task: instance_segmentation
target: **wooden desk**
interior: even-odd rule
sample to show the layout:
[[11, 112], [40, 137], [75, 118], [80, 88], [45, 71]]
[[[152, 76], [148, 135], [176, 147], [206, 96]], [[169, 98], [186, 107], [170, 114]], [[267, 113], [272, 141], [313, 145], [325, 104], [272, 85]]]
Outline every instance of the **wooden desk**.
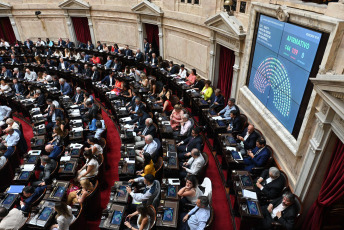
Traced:
[[[178, 224], [178, 218], [179, 206], [179, 202], [177, 201], [169, 201], [161, 200], [157, 212], [157, 218], [156, 225], [157, 229], [176, 229]], [[162, 210], [165, 208], [172, 208], [173, 210], [173, 214], [172, 221], [167, 221], [163, 219], [164, 217], [164, 212], [169, 210]]]
[[35, 137], [31, 139], [31, 149], [38, 149], [43, 150], [45, 146], [45, 136], [35, 136]]
[[70, 184], [69, 181], [55, 181], [57, 182], [52, 184], [52, 189], [48, 190], [47, 191], [43, 199], [46, 200], [51, 201], [60, 202], [64, 199]]
[[31, 171], [22, 171], [15, 175], [13, 181], [14, 184], [19, 185], [26, 185], [30, 182], [34, 175], [35, 170]]
[[126, 186], [132, 185], [128, 182], [124, 181], [115, 181], [114, 185], [111, 189], [110, 198], [110, 202], [113, 203], [128, 203], [129, 195], [126, 190]]
[[56, 213], [54, 207], [55, 207], [55, 203], [54, 202], [46, 201], [42, 200], [36, 209], [39, 210], [38, 213], [31, 212], [30, 218], [26, 223], [29, 228], [42, 229], [47, 229], [51, 224], [54, 218]]
[[75, 177], [78, 165], [78, 159], [76, 158], [71, 158], [71, 160], [67, 162], [60, 161], [60, 167], [58, 173], [58, 178], [65, 180], [69, 180], [74, 178]]
[[101, 219], [101, 221], [99, 227], [100, 229], [104, 229], [119, 230], [123, 224], [125, 220], [126, 212], [125, 214], [126, 207], [125, 205], [115, 204], [108, 204], [108, 207], [107, 212], [108, 210], [107, 216], [103, 216]]
[[179, 201], [180, 199], [181, 198], [177, 194], [180, 188], [180, 186], [176, 185], [163, 184], [162, 182], [161, 187], [161, 198], [162, 200], [166, 200]]

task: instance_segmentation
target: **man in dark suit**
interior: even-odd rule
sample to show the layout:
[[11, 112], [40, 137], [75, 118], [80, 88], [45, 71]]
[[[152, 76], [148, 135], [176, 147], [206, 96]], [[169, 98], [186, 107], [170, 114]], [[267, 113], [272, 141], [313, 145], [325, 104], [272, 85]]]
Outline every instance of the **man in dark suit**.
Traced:
[[98, 51], [103, 50], [103, 47], [100, 41], [97, 41], [97, 45], [96, 48]]
[[220, 89], [216, 89], [215, 92], [211, 98], [209, 102], [210, 102], [210, 108], [213, 108], [217, 114], [221, 109], [222, 109], [225, 103], [224, 98], [225, 97], [221, 94], [221, 90]]
[[87, 77], [91, 77], [92, 76], [92, 72], [88, 65], [86, 63], [84, 66], [84, 69], [82, 70], [82, 74], [86, 76]]
[[47, 58], [46, 60], [45, 67], [47, 68], [52, 67], [56, 66], [55, 65], [54, 66], [55, 62], [49, 58]]
[[146, 38], [144, 40], [144, 51], [145, 55], [148, 55], [149, 51], [149, 44]]
[[245, 155], [247, 150], [253, 150], [251, 149], [255, 148], [257, 139], [259, 138], [259, 134], [256, 132], [255, 131], [254, 125], [250, 124], [247, 128], [245, 128], [243, 132], [241, 134], [237, 135], [237, 138], [240, 142], [241, 140], [240, 144], [237, 145], [242, 155]]
[[36, 187], [41, 186], [50, 185], [52, 181], [51, 175], [57, 165], [57, 162], [53, 159], [49, 158], [47, 155], [43, 155], [41, 158], [41, 164], [39, 168], [40, 171], [41, 169], [38, 180], [32, 183], [32, 186]]
[[138, 110], [136, 114], [138, 115], [130, 121], [130, 123], [135, 125], [134, 131], [137, 132], [138, 132], [143, 129], [146, 125], [145, 124], [146, 119], [149, 118], [149, 115], [145, 112], [141, 110]]
[[36, 48], [37, 47], [32, 47], [32, 53], [34, 56], [35, 57], [40, 55], [41, 54], [41, 50]]
[[181, 142], [177, 144], [178, 158], [181, 160], [185, 160], [191, 157], [191, 150], [195, 148], [201, 151], [201, 149], [203, 141], [201, 136], [200, 135], [201, 129], [198, 127], [192, 129], [191, 136], [185, 139]]
[[23, 188], [22, 193], [24, 200], [22, 201], [20, 201], [20, 205], [16, 207], [20, 210], [27, 213], [30, 211], [31, 207], [31, 206], [44, 192], [47, 186], [45, 186], [37, 187], [36, 189], [32, 186], [27, 186]]
[[115, 79], [114, 75], [115, 77], [115, 73], [116, 72], [112, 71], [111, 70], [110, 75], [107, 76], [103, 79], [102, 79], [101, 83], [106, 85], [107, 86], [111, 86], [115, 85]]
[[52, 51], [48, 48], [46, 48], [43, 53], [43, 55], [50, 56], [52, 55]]
[[156, 129], [154, 125], [153, 126], [153, 122], [152, 118], [148, 117], [145, 121], [145, 126], [141, 129], [140, 129], [135, 138], [135, 144], [136, 148], [139, 148], [144, 146], [145, 144], [145, 136], [150, 135], [154, 138], [156, 135]]
[[282, 191], [285, 186], [285, 181], [284, 177], [279, 174], [281, 174], [279, 170], [275, 167], [271, 167], [271, 168], [264, 170], [261, 175], [258, 179], [256, 183], [256, 191], [259, 199], [263, 196], [267, 199], [272, 200], [270, 199], [275, 199], [280, 195]]
[[99, 81], [100, 77], [100, 75], [99, 71], [98, 71], [96, 66], [94, 66], [92, 67], [92, 71], [91, 80], [94, 81]]
[[29, 39], [28, 39], [24, 42], [24, 46], [25, 46], [30, 49], [33, 45], [33, 42]]
[[11, 57], [10, 64], [14, 65], [15, 64], [20, 64], [20, 63], [18, 59], [16, 59], [14, 54], [11, 54]]
[[76, 89], [76, 93], [72, 98], [72, 102], [77, 105], [81, 104], [83, 102], [84, 98], [84, 96], [82, 92], [80, 87], [77, 87]]
[[113, 70], [117, 71], [121, 71], [121, 64], [118, 59], [119, 58], [115, 58], [114, 61]]
[[88, 41], [86, 48], [89, 50], [93, 50], [94, 48], [94, 46], [91, 41]]
[[81, 52], [81, 60], [86, 61], [84, 62], [88, 62], [90, 58], [91, 57], [84, 52]]
[[60, 146], [56, 145], [53, 145], [49, 144], [45, 146], [45, 151], [50, 154], [49, 155], [48, 157], [51, 159], [58, 160], [58, 157], [61, 155], [62, 149]]
[[252, 151], [247, 151], [247, 153], [248, 157], [245, 157], [244, 160], [244, 164], [246, 165], [245, 170], [251, 172], [253, 167], [260, 167], [264, 165], [266, 163], [270, 156], [270, 152], [268, 148], [266, 148], [266, 142], [264, 138], [261, 137], [257, 139], [256, 146]]
[[67, 70], [67, 69], [69, 65], [67, 61], [63, 61], [65, 60], [62, 58], [59, 59], [60, 62], [58, 68], [58, 70]]
[[86, 104], [86, 108], [88, 108], [88, 111], [84, 114], [83, 119], [85, 122], [97, 117], [97, 114], [100, 114], [101, 112], [100, 108], [94, 103], [91, 101], [86, 101], [85, 106]]
[[131, 108], [132, 109], [128, 112], [131, 114], [131, 118], [133, 119], [137, 116], [137, 112], [138, 110], [145, 111], [146, 111], [146, 109], [144, 105], [139, 97], [138, 96], [135, 100], [135, 106]]
[[66, 42], [63, 40], [61, 39], [63, 38], [59, 38], [58, 41], [57, 46], [65, 46]]
[[128, 45], [125, 45], [124, 55], [128, 57], [134, 56], [133, 55], [133, 53], [131, 49], [130, 50]]
[[12, 78], [12, 74], [11, 70], [8, 69], [4, 66], [0, 67], [2, 68], [1, 75], [2, 77], [3, 75], [4, 79], [8, 79]]
[[65, 47], [71, 49], [69, 48], [74, 48], [74, 43], [72, 42], [68, 39], [66, 39], [66, 42]]
[[177, 65], [174, 65], [173, 61], [170, 61], [169, 64], [169, 68], [168, 69], [171, 75], [172, 74], [178, 74], [179, 73], [179, 69]]
[[13, 78], [15, 78], [19, 80], [23, 80], [25, 75], [24, 74], [23, 72], [20, 72], [18, 68], [14, 68], [13, 71]]
[[267, 206], [263, 206], [262, 209], [262, 213], [264, 217], [262, 221], [262, 225], [257, 226], [259, 230], [260, 229], [272, 229], [272, 221], [276, 221], [282, 225], [284, 229], [291, 230], [292, 230], [294, 225], [295, 219], [298, 213], [298, 208], [296, 204], [295, 203], [295, 195], [290, 192], [287, 192], [281, 197], [275, 200]]
[[18, 79], [17, 78], [13, 78], [13, 82], [12, 89], [15, 93], [17, 95], [23, 95], [25, 91], [25, 87], [20, 83], [18, 83]]
[[138, 62], [142, 62], [144, 59], [143, 54], [140, 49], [137, 49], [137, 51], [135, 55], [135, 61]]
[[37, 107], [41, 107], [45, 105], [45, 98], [43, 93], [40, 93], [42, 92], [38, 89], [37, 91], [36, 89], [36, 95], [35, 93]]
[[60, 117], [62, 121], [64, 117], [63, 114], [63, 113], [60, 109], [56, 109], [54, 104], [51, 104], [49, 109], [48, 110], [47, 118], [48, 120], [48, 124], [46, 125], [46, 129], [48, 132], [52, 130], [56, 123], [56, 118], [59, 117]]
[[155, 53], [152, 53], [152, 56], [150, 60], [150, 64], [153, 66], [157, 66], [158, 64], [158, 60]]
[[237, 110], [234, 110], [230, 111], [230, 116], [231, 118], [230, 123], [227, 129], [227, 130], [235, 136], [240, 132], [242, 131], [243, 127], [243, 123], [240, 116], [239, 117], [238, 112]]
[[70, 95], [72, 93], [72, 89], [70, 85], [64, 80], [66, 79], [61, 78], [59, 79], [60, 89], [61, 95]]

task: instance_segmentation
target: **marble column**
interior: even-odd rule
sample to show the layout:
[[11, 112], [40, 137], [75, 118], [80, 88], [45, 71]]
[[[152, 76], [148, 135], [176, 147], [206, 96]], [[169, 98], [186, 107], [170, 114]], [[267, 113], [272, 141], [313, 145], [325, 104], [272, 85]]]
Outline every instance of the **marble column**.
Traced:
[[159, 35], [159, 49], [160, 55], [164, 60], [164, 52], [163, 37], [163, 30], [162, 25], [160, 22], [158, 25], [159, 32], [158, 37]]
[[240, 53], [236, 51], [234, 52], [235, 56], [235, 60], [233, 68], [232, 84], [231, 95], [229, 95], [233, 98], [236, 98], [237, 96], [237, 85], [239, 74], [240, 66]]
[[96, 41], [94, 32], [92, 20], [91, 16], [87, 16], [88, 20], [88, 23], [91, 37], [93, 45], [94, 43], [95, 45]]
[[77, 46], [79, 44], [75, 44], [77, 43], [77, 40], [73, 24], [72, 20], [68, 13], [69, 12], [65, 12], [65, 14], [64, 14], [66, 19], [67, 27], [68, 25], [69, 37], [70, 41], [75, 42], [73, 43]]
[[[22, 40], [20, 37], [20, 35], [18, 29], [16, 25], [16, 23], [12, 15], [9, 15], [9, 19], [13, 29], [16, 39], [20, 41]], [[23, 40], [25, 40], [24, 38]]]
[[217, 84], [218, 83], [213, 81], [215, 81], [215, 73], [216, 65], [215, 67], [216, 57], [216, 46], [215, 37], [215, 33], [212, 29], [210, 38], [210, 42], [209, 61], [210, 59], [209, 68], [208, 79], [215, 84]]
[[142, 52], [144, 52], [143, 32], [143, 23], [142, 23], [140, 15], [137, 15], [137, 19], [138, 31], [138, 37], [139, 47]]

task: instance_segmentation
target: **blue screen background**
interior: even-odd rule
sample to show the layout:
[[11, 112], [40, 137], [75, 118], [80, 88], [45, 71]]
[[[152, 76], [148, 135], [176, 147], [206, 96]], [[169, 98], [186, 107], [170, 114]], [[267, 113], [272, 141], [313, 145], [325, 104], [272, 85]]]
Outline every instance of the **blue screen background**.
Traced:
[[285, 127], [290, 132], [292, 132], [308, 80], [318, 48], [321, 37], [320, 33], [294, 25], [285, 22], [281, 22], [276, 19], [261, 15], [260, 19], [250, 75], [249, 88], [252, 92], [274, 115]]

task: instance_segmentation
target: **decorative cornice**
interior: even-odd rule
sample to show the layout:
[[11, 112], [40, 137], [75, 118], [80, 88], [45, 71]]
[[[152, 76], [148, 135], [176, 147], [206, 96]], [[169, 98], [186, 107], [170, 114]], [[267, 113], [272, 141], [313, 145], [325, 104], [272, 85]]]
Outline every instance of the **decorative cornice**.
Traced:
[[153, 3], [150, 2], [146, 0], [143, 0], [143, 1], [136, 5], [131, 8], [132, 11], [138, 14], [141, 14], [155, 16], [163, 16], [164, 13], [161, 8]]
[[63, 9], [70, 10], [88, 10], [92, 7], [88, 3], [81, 0], [66, 0], [62, 2], [58, 5], [58, 6]]
[[0, 2], [0, 10], [9, 10], [13, 7], [9, 4], [7, 3]]

